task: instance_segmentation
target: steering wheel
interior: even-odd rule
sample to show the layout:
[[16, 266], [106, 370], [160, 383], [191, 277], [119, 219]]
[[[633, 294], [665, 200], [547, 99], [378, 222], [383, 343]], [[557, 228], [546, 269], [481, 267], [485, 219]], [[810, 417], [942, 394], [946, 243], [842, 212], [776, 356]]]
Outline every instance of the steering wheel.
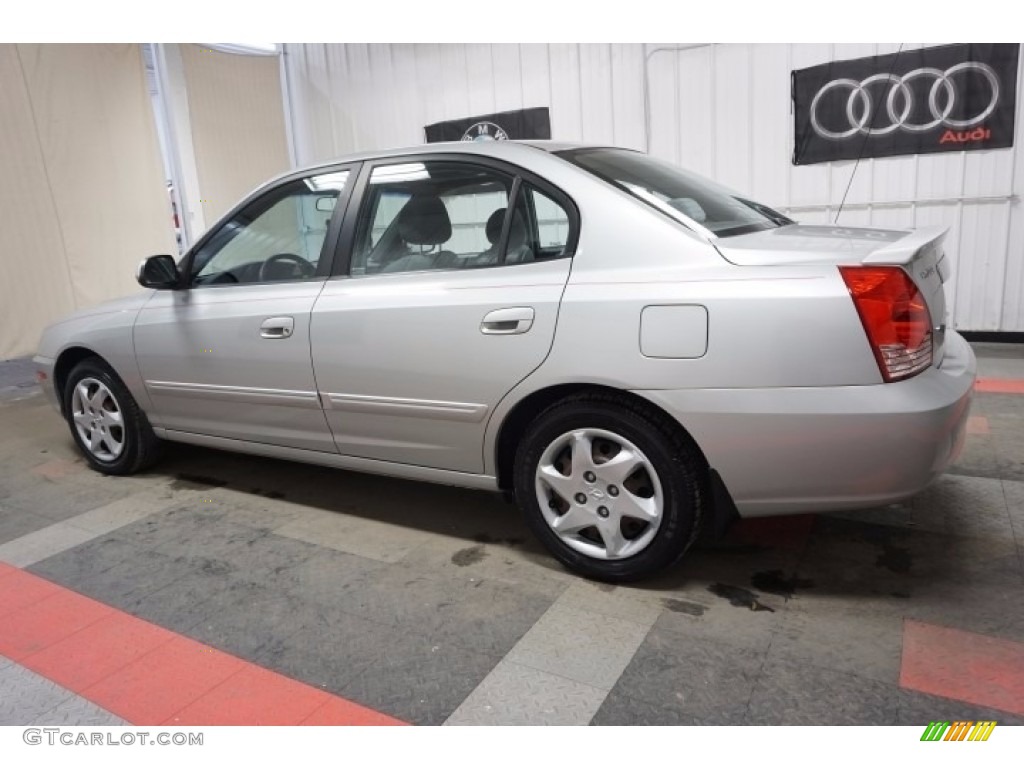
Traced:
[[270, 265], [282, 262], [289, 262], [295, 265], [299, 270], [301, 278], [306, 278], [314, 276], [316, 269], [314, 265], [305, 259], [297, 255], [289, 253], [280, 253], [271, 256], [262, 263], [259, 272], [259, 281], [264, 282], [274, 279], [270, 277]]

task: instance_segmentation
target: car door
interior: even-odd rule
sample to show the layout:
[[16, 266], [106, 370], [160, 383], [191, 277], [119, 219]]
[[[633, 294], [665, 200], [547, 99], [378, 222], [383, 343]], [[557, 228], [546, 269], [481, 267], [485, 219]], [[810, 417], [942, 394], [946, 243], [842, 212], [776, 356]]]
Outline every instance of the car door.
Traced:
[[488, 416], [504, 395], [544, 361], [552, 345], [560, 299], [569, 274], [579, 217], [571, 201], [543, 181], [483, 160], [435, 156], [381, 161], [364, 166], [357, 193], [341, 239], [342, 273], [329, 281], [316, 304], [311, 327], [313, 362], [321, 399], [340, 454], [464, 472], [483, 472], [482, 443]]
[[244, 204], [206, 236], [185, 260], [187, 288], [155, 292], [138, 316], [133, 333], [137, 361], [154, 409], [149, 415], [156, 426], [174, 431], [308, 449], [335, 452], [334, 442], [320, 406], [310, 356], [309, 331], [310, 311], [330, 272], [330, 257], [346, 204], [352, 167], [337, 167], [328, 172], [289, 179]]

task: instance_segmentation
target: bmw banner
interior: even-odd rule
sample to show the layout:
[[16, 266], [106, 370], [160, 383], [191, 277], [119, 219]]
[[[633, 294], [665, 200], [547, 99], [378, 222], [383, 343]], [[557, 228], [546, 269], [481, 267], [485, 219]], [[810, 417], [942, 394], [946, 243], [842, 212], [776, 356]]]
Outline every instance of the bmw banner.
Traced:
[[478, 141], [520, 139], [551, 139], [549, 111], [547, 107], [509, 111], [436, 123], [425, 127], [426, 138], [428, 143], [447, 141]]
[[1019, 44], [977, 44], [971, 43], [900, 51], [892, 54], [834, 62], [791, 72], [795, 139], [793, 161], [796, 166], [835, 160], [1009, 147], [1013, 145]]

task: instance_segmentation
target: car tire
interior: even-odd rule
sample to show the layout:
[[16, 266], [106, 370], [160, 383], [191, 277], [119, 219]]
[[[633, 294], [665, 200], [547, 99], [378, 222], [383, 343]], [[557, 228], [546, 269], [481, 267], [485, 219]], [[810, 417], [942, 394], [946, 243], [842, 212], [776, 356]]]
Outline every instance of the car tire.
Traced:
[[113, 370], [97, 356], [80, 361], [68, 375], [63, 395], [64, 414], [74, 439], [89, 464], [94, 470], [111, 475], [131, 475], [151, 465], [160, 457], [161, 442], [155, 435], [147, 418], [125, 385]]
[[707, 465], [700, 451], [682, 430], [665, 423], [665, 416], [627, 396], [610, 393], [586, 393], [562, 400], [545, 409], [530, 424], [516, 451], [513, 482], [516, 498], [532, 531], [564, 566], [590, 578], [608, 582], [624, 582], [647, 577], [676, 563], [696, 540], [710, 495]]

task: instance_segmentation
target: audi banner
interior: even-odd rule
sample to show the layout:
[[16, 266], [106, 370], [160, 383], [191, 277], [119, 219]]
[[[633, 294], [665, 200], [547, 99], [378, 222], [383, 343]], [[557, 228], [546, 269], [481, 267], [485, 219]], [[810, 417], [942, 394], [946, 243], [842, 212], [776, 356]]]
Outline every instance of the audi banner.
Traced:
[[1012, 147], [1015, 126], [1018, 43], [1002, 44], [959, 44], [903, 51], [892, 54], [834, 62], [792, 72], [792, 92], [795, 136], [793, 162], [796, 166], [835, 160]]
[[551, 139], [549, 108], [542, 107], [504, 112], [436, 123], [425, 127], [425, 134], [428, 143], [447, 141], [477, 141], [519, 139]]

